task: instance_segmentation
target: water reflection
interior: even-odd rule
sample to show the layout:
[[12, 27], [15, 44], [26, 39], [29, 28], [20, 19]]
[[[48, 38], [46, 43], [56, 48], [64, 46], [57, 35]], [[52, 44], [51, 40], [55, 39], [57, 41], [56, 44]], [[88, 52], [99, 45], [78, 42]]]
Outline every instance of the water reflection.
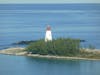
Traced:
[[[34, 67], [34, 65], [35, 63], [35, 70], [39, 70], [40, 73], [43, 73], [43, 75], [45, 74], [46, 75], [66, 75], [67, 74], [72, 75], [76, 74], [76, 75], [80, 74], [80, 61], [78, 60], [70, 60], [58, 59], [54, 59], [40, 58], [34, 58], [30, 57], [27, 59], [30, 67]], [[31, 65], [32, 63], [33, 65]]]
[[55, 59], [35, 58], [31, 57], [19, 56], [1, 55], [0, 56], [0, 75], [100, 75], [100, 61], [91, 61], [87, 60], [89, 61], [85, 60], [71, 60], [59, 59]]
[[83, 60], [70, 60], [58, 59], [54, 59], [40, 58], [36, 58], [30, 57], [26, 60], [28, 60], [29, 66], [31, 67], [33, 66], [29, 64], [31, 64], [35, 62], [36, 63], [35, 68], [36, 66], [35, 70], [39, 70], [40, 74], [42, 73], [48, 75], [85, 75], [83, 74], [88, 75], [99, 75], [100, 74], [99, 69], [100, 67], [97, 67], [100, 66], [100, 65], [99, 65], [100, 61], [91, 61], [87, 60], [89, 61]]

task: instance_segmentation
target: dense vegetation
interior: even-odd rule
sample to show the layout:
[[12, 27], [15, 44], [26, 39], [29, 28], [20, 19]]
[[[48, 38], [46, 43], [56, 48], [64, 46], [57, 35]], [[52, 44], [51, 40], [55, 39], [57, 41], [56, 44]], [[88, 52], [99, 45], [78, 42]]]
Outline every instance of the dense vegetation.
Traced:
[[80, 40], [78, 39], [62, 38], [58, 38], [60, 39], [56, 39], [52, 41], [46, 42], [43, 40], [39, 40], [30, 44], [26, 49], [27, 52], [30, 53], [34, 54], [49, 55], [57, 55], [66, 56], [70, 56], [77, 55], [80, 51]]

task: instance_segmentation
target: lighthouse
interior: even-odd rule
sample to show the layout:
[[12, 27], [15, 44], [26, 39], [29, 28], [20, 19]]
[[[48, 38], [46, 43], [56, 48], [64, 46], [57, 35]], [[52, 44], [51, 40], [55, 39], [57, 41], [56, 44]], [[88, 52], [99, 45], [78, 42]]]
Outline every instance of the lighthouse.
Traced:
[[51, 27], [48, 25], [46, 29], [45, 40], [45, 42], [52, 41], [52, 36]]

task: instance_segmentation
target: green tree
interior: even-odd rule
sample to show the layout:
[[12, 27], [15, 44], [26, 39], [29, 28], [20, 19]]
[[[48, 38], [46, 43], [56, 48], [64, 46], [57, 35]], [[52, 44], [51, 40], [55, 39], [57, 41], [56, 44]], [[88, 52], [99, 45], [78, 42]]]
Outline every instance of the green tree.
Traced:
[[64, 38], [59, 38], [52, 41], [48, 42], [46, 42], [43, 40], [39, 40], [36, 42], [30, 44], [26, 49], [26, 50], [29, 54], [30, 52], [34, 54], [49, 55], [58, 55], [67, 56], [65, 55], [70, 56], [75, 55], [79, 53], [80, 47], [80, 40], [78, 39]]

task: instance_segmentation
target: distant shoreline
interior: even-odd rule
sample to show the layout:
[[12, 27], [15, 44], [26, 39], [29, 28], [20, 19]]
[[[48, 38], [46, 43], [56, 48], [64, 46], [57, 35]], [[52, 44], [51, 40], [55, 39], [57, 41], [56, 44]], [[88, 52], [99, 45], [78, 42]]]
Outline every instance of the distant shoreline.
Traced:
[[[84, 57], [86, 58], [82, 57], [76, 57], [62, 56], [48, 55], [32, 54], [29, 54], [25, 51], [23, 50], [26, 48], [16, 47], [15, 48], [11, 48], [0, 50], [0, 54], [8, 55], [12, 55], [23, 56], [35, 57], [40, 58], [46, 58], [59, 59], [65, 59], [78, 60], [100, 60], [100, 59], [92, 58], [88, 58]], [[100, 51], [98, 50], [88, 50], [88, 49], [85, 51], [90, 52], [95, 52], [100, 53]]]

